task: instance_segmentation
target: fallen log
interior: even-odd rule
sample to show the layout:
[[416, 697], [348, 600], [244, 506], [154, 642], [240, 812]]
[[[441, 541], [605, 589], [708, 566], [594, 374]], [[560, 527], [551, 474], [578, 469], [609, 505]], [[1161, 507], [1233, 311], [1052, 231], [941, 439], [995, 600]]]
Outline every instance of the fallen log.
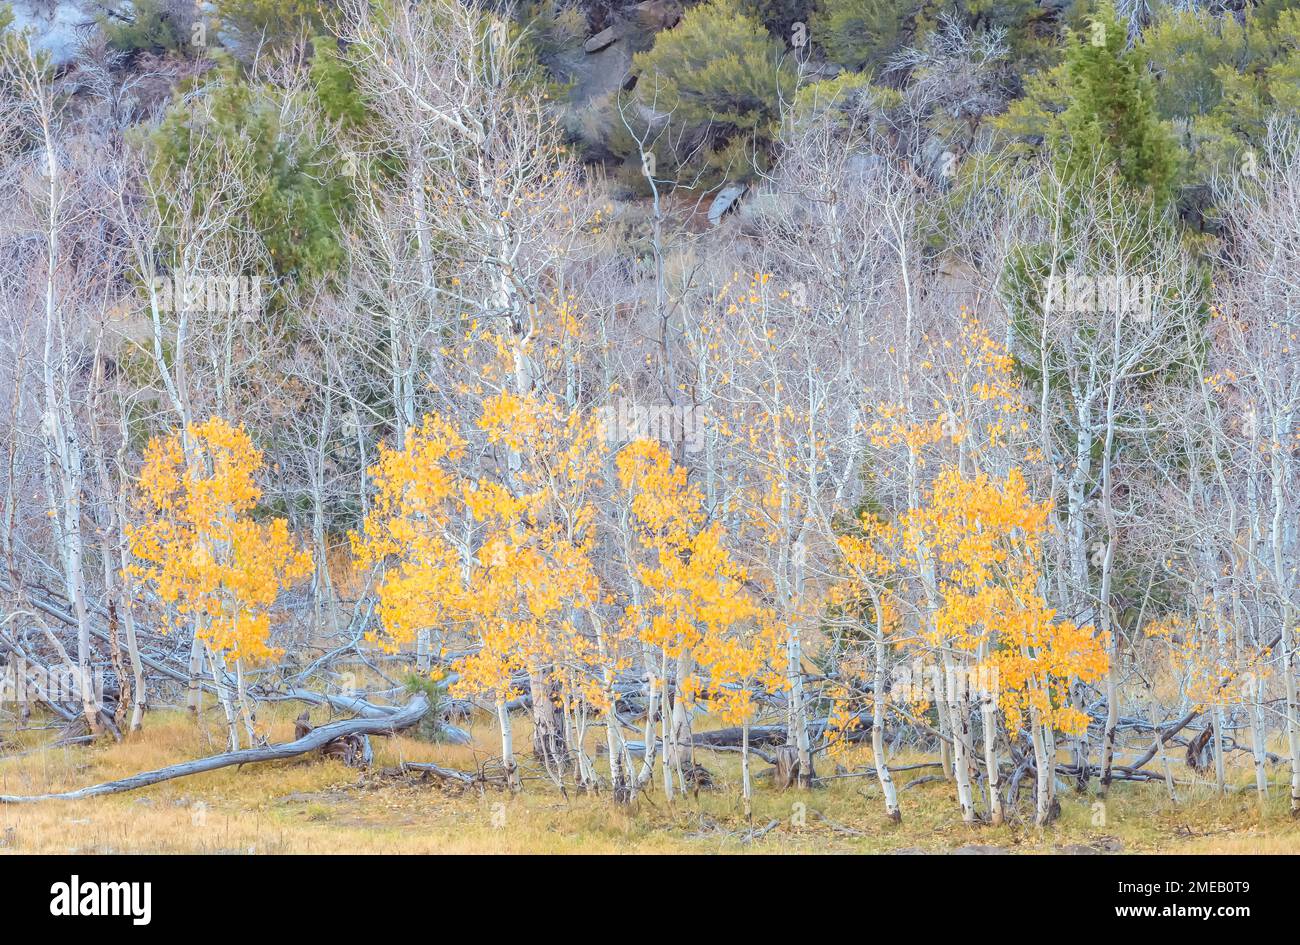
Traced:
[[315, 706], [327, 706], [334, 710], [352, 712], [363, 718], [380, 719], [390, 714], [393, 709], [369, 701], [360, 695], [333, 695], [300, 688], [295, 688], [279, 692], [254, 690], [254, 694], [261, 700], [268, 701], [292, 700], [305, 702]]
[[[257, 698], [266, 701], [279, 701], [290, 700], [301, 701], [316, 706], [327, 706], [336, 711], [349, 711], [366, 718], [383, 718], [392, 712], [392, 708], [371, 702], [359, 695], [332, 695], [299, 688], [294, 688], [284, 691], [254, 691]], [[470, 743], [472, 737], [466, 730], [448, 722], [439, 725], [438, 733], [440, 740], [448, 744], [465, 745]]]
[[781, 821], [777, 819], [773, 819], [767, 823], [764, 827], [752, 830], [741, 838], [741, 842], [747, 844], [756, 840], [760, 839], [780, 825]]
[[404, 762], [395, 770], [399, 773], [420, 773], [464, 784], [471, 784], [479, 782], [480, 778], [475, 774], [454, 769], [427, 762], [423, 763]]
[[429, 762], [403, 762], [395, 771], [400, 774], [415, 773], [435, 777], [464, 785], [482, 785], [493, 784], [506, 786], [505, 774], [490, 774], [483, 770], [476, 772], [469, 772], [446, 767]]
[[291, 742], [229, 752], [134, 775], [127, 778], [103, 783], [71, 791], [41, 795], [0, 795], [0, 804], [28, 803], [52, 800], [74, 800], [129, 791], [166, 781], [231, 766], [292, 758], [324, 747], [336, 739], [368, 735], [387, 734], [410, 727], [419, 721], [429, 709], [427, 698], [418, 693], [411, 701], [382, 719], [360, 718], [336, 721], [311, 730], [308, 734]]
[[900, 788], [900, 793], [925, 783], [940, 782], [946, 780], [940, 775], [926, 775], [909, 781]]
[[[737, 747], [741, 745], [744, 733], [741, 726], [693, 732], [692, 737], [695, 746]], [[777, 746], [786, 744], [789, 729], [784, 725], [757, 725], [749, 728], [749, 742], [751, 746]], [[870, 711], [863, 711], [857, 715], [858, 727], [839, 735], [847, 741], [860, 741], [870, 737]], [[807, 721], [808, 738], [815, 741], [823, 738], [829, 726], [829, 718], [823, 717]]]
[[[1116, 781], [1130, 781], [1143, 782], [1164, 780], [1163, 775], [1147, 771], [1132, 769], [1128, 766], [1113, 766], [1112, 771], [1112, 779]], [[1080, 768], [1076, 765], [1059, 764], [1054, 767], [1057, 774], [1076, 779], [1080, 777]], [[1088, 777], [1099, 776], [1102, 770], [1100, 765], [1093, 764], [1089, 766]], [[1036, 767], [1031, 763], [1028, 770], [1033, 777], [1037, 777]]]
[[[78, 626], [77, 619], [68, 610], [38, 596], [29, 589], [25, 589], [28, 599], [32, 605], [42, 612], [68, 626]], [[184, 683], [188, 681], [188, 675], [142, 652], [141, 661], [146, 666], [177, 682]], [[111, 643], [112, 638], [108, 631], [91, 623], [89, 627], [90, 634], [105, 643]], [[7, 581], [0, 579], [0, 592], [11, 593], [16, 592]], [[94, 611], [101, 612], [102, 608], [94, 607]]]
[[[743, 737], [742, 727], [735, 727], [692, 732], [692, 741], [696, 747], [740, 747]], [[752, 726], [749, 730], [749, 745], [754, 746], [784, 745], [787, 735], [787, 726]]]

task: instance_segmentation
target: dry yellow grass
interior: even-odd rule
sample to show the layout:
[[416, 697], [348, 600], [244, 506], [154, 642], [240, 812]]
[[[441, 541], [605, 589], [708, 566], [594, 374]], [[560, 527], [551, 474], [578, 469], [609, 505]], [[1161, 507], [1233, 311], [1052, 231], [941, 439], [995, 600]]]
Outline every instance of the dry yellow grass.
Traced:
[[[1106, 805], [1103, 824], [1093, 796], [1064, 796], [1061, 822], [1045, 833], [1024, 825], [967, 828], [957, 820], [951, 786], [941, 783], [921, 784], [903, 794], [904, 824], [891, 826], [884, 817], [876, 785], [870, 777], [840, 777], [814, 792], [776, 794], [759, 781], [753, 825], [780, 824], [753, 843], [742, 842], [749, 826], [740, 813], [735, 756], [710, 755], [706, 764], [720, 777], [721, 789], [667, 805], [660, 792], [643, 799], [631, 810], [618, 809], [607, 796], [562, 796], [541, 780], [530, 780], [523, 796], [512, 800], [493, 790], [464, 792], [433, 781], [384, 778], [379, 772], [405, 758], [473, 768], [477, 754], [472, 748], [434, 745], [399, 737], [375, 740], [376, 770], [368, 775], [316, 756], [200, 775], [129, 793], [80, 801], [0, 806], [0, 853], [530, 853], [885, 852], [903, 850], [942, 852], [968, 845], [1006, 847], [1015, 852], [1044, 853], [1071, 847], [1115, 848], [1125, 852], [1246, 853], [1300, 853], [1300, 825], [1288, 818], [1280, 790], [1261, 814], [1250, 790], [1219, 797], [1210, 784], [1182, 788], [1179, 805], [1170, 804], [1161, 785], [1117, 785]], [[28, 794], [70, 789], [223, 750], [221, 731], [212, 715], [200, 726], [180, 713], [153, 713], [144, 732], [120, 744], [35, 748], [50, 733], [0, 733], [7, 740], [0, 761], [0, 794]], [[295, 708], [280, 707], [270, 720], [272, 740], [290, 739]], [[870, 760], [865, 750], [843, 759], [850, 769]], [[476, 744], [493, 744], [489, 729], [476, 730]], [[527, 725], [520, 723], [520, 744], [527, 744]]]

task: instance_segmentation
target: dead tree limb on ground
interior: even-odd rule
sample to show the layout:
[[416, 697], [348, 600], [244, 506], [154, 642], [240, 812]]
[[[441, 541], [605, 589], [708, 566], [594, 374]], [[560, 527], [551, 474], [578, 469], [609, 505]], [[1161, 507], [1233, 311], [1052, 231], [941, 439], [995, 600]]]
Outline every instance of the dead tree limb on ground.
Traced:
[[396, 769], [399, 774], [416, 773], [441, 779], [468, 786], [494, 784], [504, 787], [507, 783], [504, 774], [495, 774], [482, 770], [475, 772], [469, 772], [446, 767], [430, 762], [404, 762]]
[[411, 701], [382, 719], [358, 718], [333, 722], [312, 730], [303, 737], [287, 743], [229, 752], [71, 791], [42, 795], [0, 795], [0, 804], [37, 802], [51, 800], [74, 800], [129, 791], [165, 781], [231, 766], [292, 758], [324, 747], [337, 739], [376, 734], [386, 734], [408, 728], [418, 722], [430, 708], [427, 699], [423, 694], [417, 694]]

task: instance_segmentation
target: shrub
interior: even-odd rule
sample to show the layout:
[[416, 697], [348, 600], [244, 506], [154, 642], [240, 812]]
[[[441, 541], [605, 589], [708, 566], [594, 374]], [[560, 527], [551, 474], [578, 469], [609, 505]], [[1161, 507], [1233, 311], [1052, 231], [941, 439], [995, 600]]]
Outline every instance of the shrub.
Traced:
[[714, 0], [689, 10], [677, 28], [659, 35], [653, 48], [634, 57], [633, 72], [638, 78], [636, 99], [651, 116], [648, 122], [667, 122], [668, 132], [657, 137], [656, 158], [661, 173], [668, 162], [685, 171], [703, 171], [705, 177], [743, 179], [753, 175], [755, 161], [762, 164], [770, 154], [782, 104], [793, 95], [796, 77], [793, 65], [786, 60], [784, 46], [772, 38], [758, 20], [744, 13], [738, 0]]

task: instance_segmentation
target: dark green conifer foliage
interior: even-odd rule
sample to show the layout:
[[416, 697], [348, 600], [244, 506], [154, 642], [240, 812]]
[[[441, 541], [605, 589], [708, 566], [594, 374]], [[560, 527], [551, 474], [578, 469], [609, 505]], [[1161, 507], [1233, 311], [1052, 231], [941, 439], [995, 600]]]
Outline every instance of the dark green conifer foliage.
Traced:
[[1065, 59], [1064, 82], [1067, 105], [1050, 130], [1048, 140], [1059, 167], [1067, 179], [1092, 180], [1095, 167], [1109, 168], [1137, 195], [1143, 195], [1160, 207], [1167, 203], [1174, 192], [1179, 159], [1177, 144], [1172, 133], [1156, 114], [1151, 80], [1145, 73], [1141, 56], [1129, 48], [1127, 33], [1109, 0], [1103, 0], [1082, 31], [1072, 36]]

